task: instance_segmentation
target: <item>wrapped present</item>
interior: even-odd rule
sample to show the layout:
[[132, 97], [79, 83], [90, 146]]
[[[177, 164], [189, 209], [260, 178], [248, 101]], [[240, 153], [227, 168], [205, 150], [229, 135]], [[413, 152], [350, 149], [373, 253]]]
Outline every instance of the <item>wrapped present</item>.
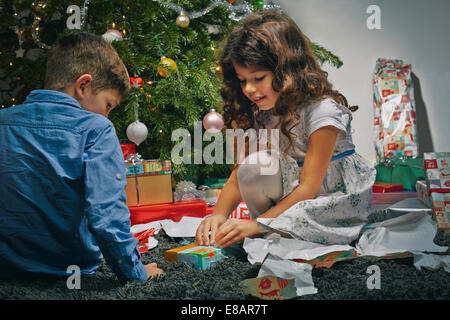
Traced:
[[387, 182], [375, 182], [372, 189], [374, 193], [375, 192], [379, 193], [392, 192], [399, 192], [404, 190], [403, 185], [404, 184], [394, 184]]
[[238, 206], [228, 217], [228, 219], [238, 219], [249, 220], [251, 219], [249, 210], [248, 210], [247, 206], [244, 201], [241, 201], [241, 202]]
[[431, 203], [428, 185], [427, 185], [426, 181], [425, 181], [419, 180], [421, 181], [417, 181], [416, 186], [417, 191], [417, 195], [418, 199], [428, 207], [430, 208], [431, 207]]
[[410, 191], [416, 191], [416, 181], [421, 180], [425, 180], [425, 174], [423, 158], [400, 157], [396, 156], [391, 158], [386, 158], [375, 166], [376, 172], [376, 182], [387, 182], [391, 184], [402, 184], [404, 189]]
[[430, 189], [441, 188], [450, 188], [450, 152], [432, 152], [430, 153], [424, 153], [424, 164], [426, 175], [428, 185]]
[[450, 190], [442, 189], [430, 189], [431, 193], [430, 195], [433, 214], [433, 218], [437, 221], [437, 228], [439, 232], [444, 233], [450, 233]]
[[120, 143], [120, 144], [124, 158], [125, 159], [126, 159], [130, 156], [128, 155], [136, 154], [136, 150], [135, 149], [136, 145], [133, 143], [134, 144], [124, 143]]
[[173, 203], [163, 203], [146, 205], [134, 206], [129, 206], [131, 224], [134, 225], [143, 224], [154, 221], [170, 219], [176, 222], [180, 221], [183, 216], [197, 217], [200, 218], [204, 217], [208, 214], [206, 202], [199, 200], [185, 200]]
[[223, 249], [210, 246], [199, 246], [195, 243], [187, 245], [181, 247], [172, 249], [165, 251], [164, 257], [166, 261], [169, 261], [181, 263], [185, 263], [191, 266], [196, 269], [205, 270], [210, 268], [216, 263], [226, 257], [225, 252]]
[[405, 63], [401, 60], [391, 60], [378, 58], [373, 74], [373, 88], [375, 139], [375, 145], [377, 161], [382, 161], [383, 159], [395, 156], [405, 156], [418, 157], [418, 152], [417, 130], [416, 119], [416, 110], [414, 96], [414, 89], [411, 74], [411, 65]]
[[133, 155], [129, 156], [125, 165], [126, 169], [127, 183], [126, 189], [127, 197], [126, 205], [131, 206], [135, 206], [162, 203], [169, 203], [173, 202], [172, 183], [172, 177], [171, 164], [170, 160], [143, 160], [138, 156]]

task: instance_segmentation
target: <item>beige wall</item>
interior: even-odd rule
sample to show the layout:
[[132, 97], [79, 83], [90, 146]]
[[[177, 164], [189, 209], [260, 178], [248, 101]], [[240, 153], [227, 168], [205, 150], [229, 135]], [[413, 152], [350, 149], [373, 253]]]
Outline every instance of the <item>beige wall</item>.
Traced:
[[[373, 145], [373, 114], [371, 77], [376, 59], [380, 57], [401, 59], [412, 65], [412, 70], [415, 76], [415, 92], [417, 108], [419, 143], [421, 153], [428, 151], [450, 151], [450, 1], [444, 0], [279, 0], [282, 9], [294, 19], [306, 35], [339, 56], [344, 64], [339, 70], [326, 64], [323, 68], [329, 72], [329, 78], [337, 89], [345, 95], [351, 104], [357, 104], [360, 108], [354, 115], [353, 127], [354, 131], [353, 137], [358, 152], [375, 163], [375, 153]], [[365, 12], [370, 5], [376, 5], [380, 8], [381, 30], [369, 30], [366, 23], [371, 14]]]

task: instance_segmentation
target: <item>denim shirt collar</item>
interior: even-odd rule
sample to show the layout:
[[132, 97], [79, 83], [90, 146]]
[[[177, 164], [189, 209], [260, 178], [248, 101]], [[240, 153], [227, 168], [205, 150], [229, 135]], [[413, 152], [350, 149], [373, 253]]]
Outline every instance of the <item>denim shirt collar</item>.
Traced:
[[72, 106], [81, 109], [79, 102], [71, 96], [65, 93], [58, 91], [42, 89], [33, 90], [27, 97], [24, 103], [47, 102], [52, 103], [64, 104]]

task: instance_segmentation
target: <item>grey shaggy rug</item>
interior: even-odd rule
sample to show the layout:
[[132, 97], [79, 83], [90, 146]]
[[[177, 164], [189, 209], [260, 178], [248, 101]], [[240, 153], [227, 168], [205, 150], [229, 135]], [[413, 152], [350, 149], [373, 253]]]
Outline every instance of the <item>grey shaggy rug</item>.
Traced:
[[[252, 265], [245, 259], [230, 257], [219, 262], [212, 268], [206, 271], [196, 270], [188, 266], [165, 261], [164, 256], [165, 251], [182, 245], [181, 240], [195, 240], [192, 238], [176, 239], [168, 237], [162, 229], [156, 237], [159, 242], [158, 246], [142, 256], [143, 264], [155, 262], [166, 272], [161, 278], [150, 280], [144, 283], [128, 283], [122, 286], [106, 263], [102, 263], [94, 275], [82, 276], [80, 289], [67, 289], [66, 279], [7, 279], [0, 280], [0, 300], [170, 300], [253, 300], [253, 303], [259, 303], [255, 297], [244, 294], [239, 285], [242, 280], [257, 277], [260, 265]], [[366, 258], [358, 258], [353, 260], [337, 262], [330, 268], [314, 268], [312, 274], [314, 285], [319, 290], [317, 294], [298, 297], [297, 300], [412, 300], [448, 300], [450, 296], [450, 274], [441, 268], [437, 272], [424, 269], [420, 271], [413, 266], [412, 258], [391, 260], [374, 260]], [[367, 269], [372, 264], [379, 266], [381, 273], [381, 289], [368, 290], [366, 283], [368, 278]], [[435, 238], [435, 243], [442, 246], [450, 246], [450, 236], [438, 233]]]

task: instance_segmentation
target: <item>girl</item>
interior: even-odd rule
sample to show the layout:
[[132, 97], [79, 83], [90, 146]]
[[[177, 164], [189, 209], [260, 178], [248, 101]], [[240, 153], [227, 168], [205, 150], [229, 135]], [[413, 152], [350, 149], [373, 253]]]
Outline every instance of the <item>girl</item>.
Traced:
[[[292, 19], [281, 13], [263, 11], [250, 16], [233, 29], [226, 42], [220, 62], [223, 74], [223, 86], [221, 93], [224, 103], [226, 127], [279, 129], [279, 153], [275, 150], [252, 153], [234, 168], [220, 195], [212, 215], [204, 220], [197, 229], [196, 240], [199, 245], [214, 245], [218, 247], [226, 247], [247, 237], [255, 237], [270, 231], [286, 236], [324, 244], [345, 244], [356, 239], [370, 212], [372, 195], [371, 190], [375, 179], [376, 171], [368, 162], [355, 152], [351, 136], [351, 111], [344, 96], [333, 89], [327, 78], [327, 73], [321, 70], [306, 38]], [[227, 219], [228, 215], [237, 207], [241, 200], [246, 201], [252, 220]], [[279, 170], [273, 175], [261, 175], [262, 164], [269, 160], [279, 161]]]

